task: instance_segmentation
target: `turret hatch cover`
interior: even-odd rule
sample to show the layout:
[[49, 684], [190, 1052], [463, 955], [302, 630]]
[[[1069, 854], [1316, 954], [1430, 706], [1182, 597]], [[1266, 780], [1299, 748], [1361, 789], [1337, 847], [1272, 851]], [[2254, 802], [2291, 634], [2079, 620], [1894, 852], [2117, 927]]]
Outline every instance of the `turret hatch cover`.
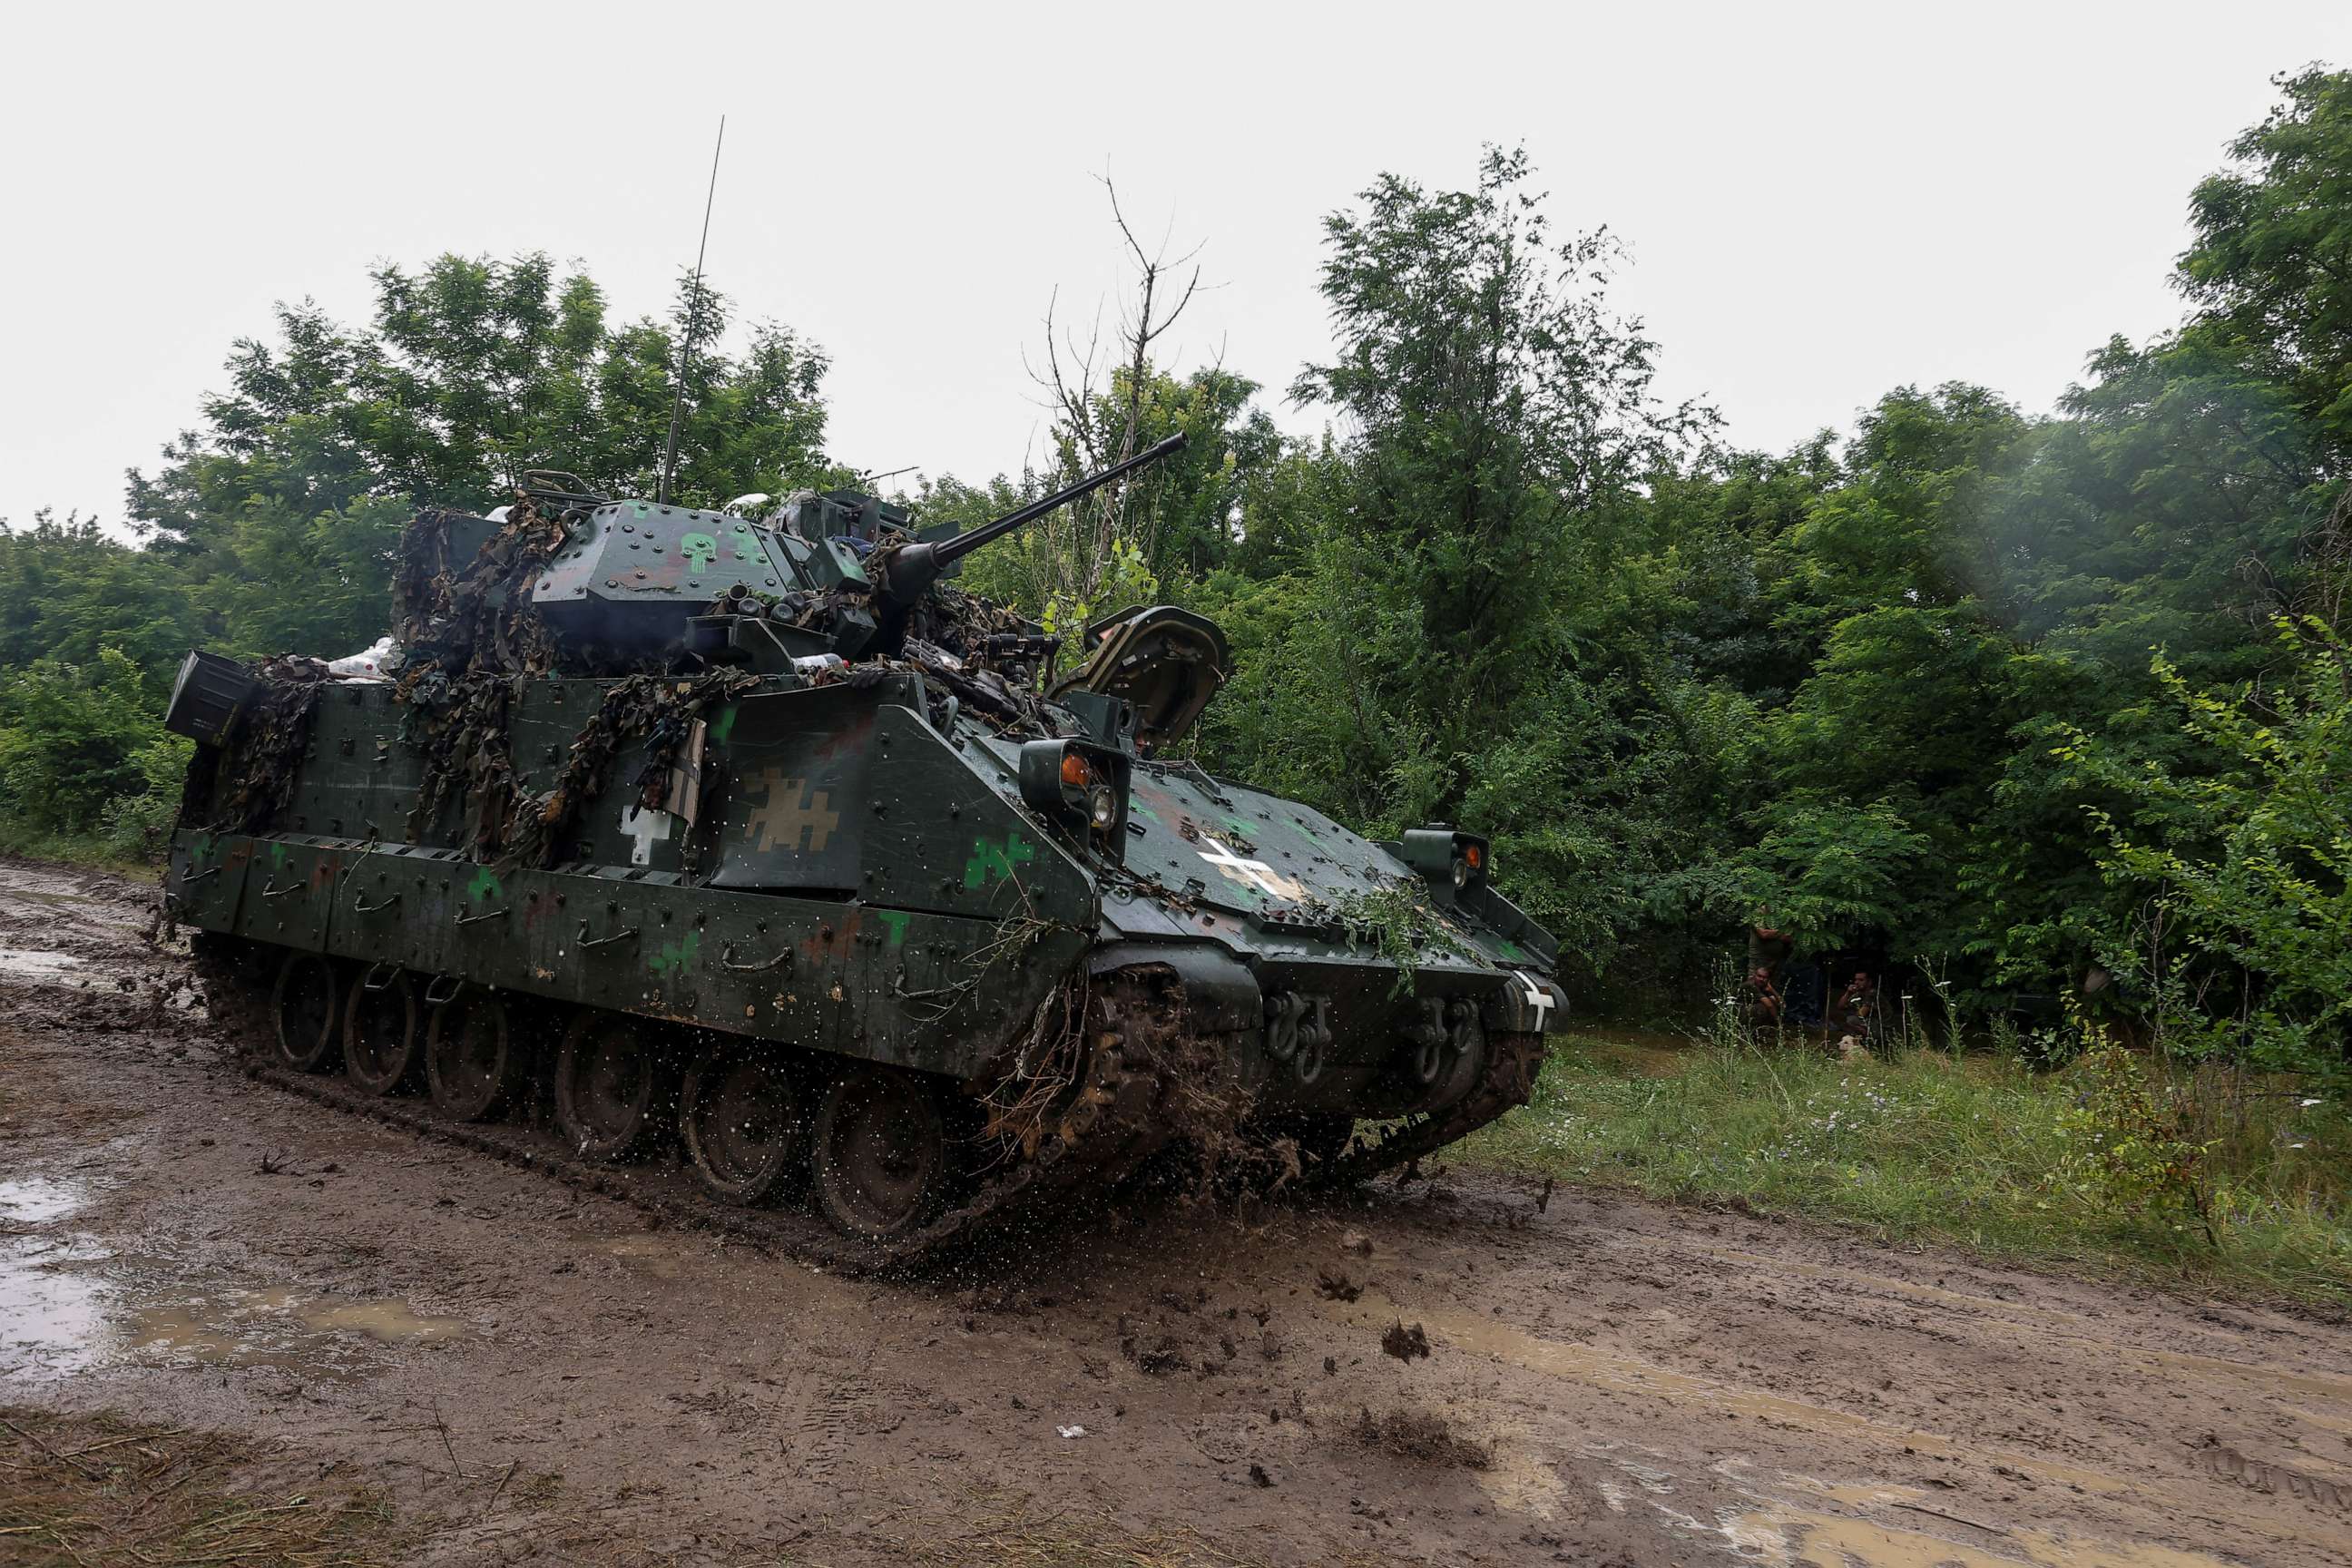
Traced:
[[1230, 649], [1223, 632], [1208, 618], [1171, 605], [1126, 609], [1094, 622], [1084, 631], [1085, 662], [1053, 687], [1053, 697], [1076, 689], [1115, 696], [1129, 702], [1136, 712], [1138, 749], [1147, 755], [1180, 739], [1188, 731], [1227, 678]]

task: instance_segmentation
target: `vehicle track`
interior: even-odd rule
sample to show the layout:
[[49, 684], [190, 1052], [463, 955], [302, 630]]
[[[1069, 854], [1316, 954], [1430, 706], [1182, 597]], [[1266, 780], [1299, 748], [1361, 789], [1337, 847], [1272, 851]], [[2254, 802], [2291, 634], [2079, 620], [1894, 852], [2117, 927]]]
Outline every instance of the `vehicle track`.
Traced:
[[[597, 1163], [570, 1153], [553, 1128], [514, 1121], [468, 1122], [444, 1115], [424, 1098], [374, 1095], [340, 1076], [296, 1071], [270, 1059], [268, 1043], [268, 998], [239, 955], [215, 943], [197, 949], [197, 970], [221, 1037], [239, 1055], [248, 1076], [318, 1104], [479, 1152], [587, 1192], [628, 1203], [666, 1224], [727, 1234], [807, 1262], [856, 1274], [890, 1273], [937, 1261], [960, 1245], [992, 1245], [1055, 1198], [1106, 1192], [1134, 1169], [1167, 1135], [1155, 1122], [1170, 1092], [1166, 1068], [1129, 1066], [1116, 1037], [1101, 1033], [1087, 1056], [1090, 1082], [1057, 1124], [1066, 1133], [1040, 1142], [1035, 1158], [1009, 1161], [962, 1202], [904, 1240], [879, 1246], [842, 1235], [814, 1215], [788, 1207], [755, 1208], [726, 1204], [701, 1191], [690, 1174], [667, 1154], [631, 1164]], [[1134, 1016], [1131, 997], [1112, 1002], [1111, 1012]]]
[[[814, 1215], [789, 1207], [754, 1208], [727, 1204], [704, 1192], [672, 1157], [620, 1164], [594, 1163], [571, 1152], [531, 1107], [525, 1121], [465, 1121], [442, 1113], [427, 1099], [374, 1094], [341, 1076], [297, 1071], [272, 1058], [269, 996], [246, 951], [205, 935], [195, 945], [195, 966], [215, 1026], [254, 1078], [313, 1102], [498, 1158], [585, 1191], [629, 1203], [668, 1224], [727, 1234], [812, 1263], [857, 1274], [904, 1271], [940, 1258], [959, 1247], [1019, 1239], [1027, 1222], [1074, 1223], [1069, 1211], [1045, 1212], [1057, 1198], [1082, 1211], [1085, 1200], [1107, 1195], [1176, 1135], [1180, 1043], [1166, 1024], [1171, 1006], [1137, 978], [1119, 981], [1087, 1008], [1084, 1089], [1073, 1098], [1030, 1155], [1009, 1152], [965, 1200], [904, 1240], [882, 1246], [843, 1236]], [[1339, 1186], [1362, 1182], [1436, 1152], [1528, 1099], [1544, 1051], [1540, 1035], [1500, 1033], [1491, 1037], [1478, 1087], [1443, 1116], [1420, 1116], [1360, 1134], [1331, 1163], [1306, 1172], [1307, 1185]], [[1213, 1053], [1227, 1043], [1214, 1037], [1196, 1043]]]

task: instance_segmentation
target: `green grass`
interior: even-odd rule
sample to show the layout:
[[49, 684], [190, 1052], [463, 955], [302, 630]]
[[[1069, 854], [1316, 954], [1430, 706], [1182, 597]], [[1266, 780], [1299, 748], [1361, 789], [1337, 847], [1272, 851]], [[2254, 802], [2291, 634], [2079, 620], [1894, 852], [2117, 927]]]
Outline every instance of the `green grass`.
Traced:
[[100, 833], [63, 833], [31, 826], [0, 814], [0, 855], [71, 865], [105, 871], [139, 880], [154, 881], [160, 877], [160, 866]]
[[260, 1477], [271, 1458], [268, 1446], [232, 1436], [114, 1417], [66, 1415], [31, 1408], [0, 1406], [0, 1562], [91, 1565], [101, 1563], [246, 1564], [249, 1568], [384, 1568], [401, 1557], [391, 1509], [377, 1490], [327, 1486], [288, 1489], [281, 1468], [266, 1472], [276, 1485], [265, 1485]]
[[1924, 1051], [1848, 1063], [1802, 1047], [1691, 1046], [1663, 1071], [1658, 1048], [1614, 1043], [1603, 1033], [1557, 1042], [1530, 1104], [1467, 1141], [1462, 1155], [1474, 1163], [1674, 1199], [1744, 1200], [1759, 1210], [1855, 1225], [1888, 1240], [1949, 1243], [1993, 1256], [2128, 1273], [2161, 1282], [2342, 1305], [2352, 1304], [2352, 1130], [2340, 1105], [2306, 1103], [2292, 1088], [2210, 1074], [2193, 1079], [2212, 1236], [2193, 1214], [2107, 1194], [2081, 1177], [2097, 1127], [2084, 1110], [2095, 1100], [2083, 1068], [2041, 1074], [2013, 1061]]

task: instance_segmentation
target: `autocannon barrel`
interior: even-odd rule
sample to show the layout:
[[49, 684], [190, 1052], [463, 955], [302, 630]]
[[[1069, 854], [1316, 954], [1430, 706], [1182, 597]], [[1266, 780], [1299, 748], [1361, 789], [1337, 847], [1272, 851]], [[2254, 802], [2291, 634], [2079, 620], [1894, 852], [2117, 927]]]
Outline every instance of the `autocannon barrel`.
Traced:
[[1188, 437], [1180, 431], [1129, 458], [952, 539], [932, 543], [913, 543], [901, 548], [889, 562], [887, 592], [890, 598], [903, 605], [919, 597], [948, 567], [961, 557], [1129, 474], [1183, 448]]

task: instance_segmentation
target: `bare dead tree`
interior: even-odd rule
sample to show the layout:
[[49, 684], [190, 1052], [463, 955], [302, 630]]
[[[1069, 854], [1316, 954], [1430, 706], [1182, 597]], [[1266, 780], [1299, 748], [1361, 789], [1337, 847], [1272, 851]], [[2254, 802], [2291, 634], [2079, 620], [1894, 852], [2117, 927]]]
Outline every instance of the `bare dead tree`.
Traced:
[[[1198, 289], [1202, 271], [1195, 262], [1201, 245], [1171, 261], [1165, 257], [1169, 236], [1163, 235], [1159, 249], [1148, 253], [1136, 237], [1120, 206], [1113, 182], [1107, 173], [1099, 177], [1111, 206], [1115, 221], [1138, 269], [1138, 296], [1135, 310], [1122, 318], [1123, 335], [1129, 352], [1121, 445], [1111, 461], [1123, 461], [1137, 450], [1145, 374], [1152, 343], [1178, 322]], [[1154, 318], [1162, 275], [1189, 266], [1193, 268], [1173, 307], [1163, 316]]]
[[[1113, 180], [1098, 174], [1132, 269], [1132, 292], [1119, 313], [1115, 354], [1105, 351], [1102, 306], [1098, 305], [1084, 344], [1059, 319], [1058, 288], [1052, 293], [1043, 324], [1044, 366], [1023, 361], [1053, 412], [1056, 448], [1051, 466], [1066, 477], [1111, 467], [1139, 451], [1152, 348], [1179, 321], [1201, 285], [1200, 245], [1171, 258], [1165, 235], [1155, 248], [1142, 244], [1125, 215]], [[1157, 520], [1151, 509], [1137, 506], [1129, 482], [1122, 479], [1065, 511], [1034, 537], [1037, 585], [1048, 600], [1093, 606], [1120, 543], [1149, 553]]]

